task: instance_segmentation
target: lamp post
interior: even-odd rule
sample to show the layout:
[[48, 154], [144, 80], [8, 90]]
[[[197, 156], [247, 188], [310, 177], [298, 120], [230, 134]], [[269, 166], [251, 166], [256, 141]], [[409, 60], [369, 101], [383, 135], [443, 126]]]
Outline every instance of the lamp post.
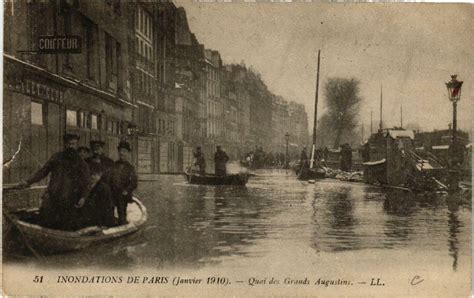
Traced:
[[460, 100], [462, 87], [463, 82], [457, 80], [457, 75], [451, 75], [451, 80], [446, 84], [448, 92], [448, 96], [449, 100], [453, 103], [453, 113], [452, 136], [452, 148], [451, 152], [453, 160], [456, 160], [457, 156], [455, 156], [456, 152], [457, 140], [456, 136], [457, 126], [457, 102]]
[[453, 106], [453, 113], [452, 136], [451, 149], [450, 151], [451, 155], [450, 184], [450, 189], [455, 191], [458, 187], [458, 174], [454, 167], [460, 162], [459, 157], [459, 152], [456, 135], [457, 125], [457, 104], [461, 97], [461, 93], [462, 87], [463, 82], [457, 80], [457, 75], [451, 75], [451, 81], [447, 82], [446, 85], [448, 92], [448, 99], [452, 102]]
[[285, 168], [288, 169], [289, 167], [289, 138], [290, 136], [288, 132], [285, 135], [286, 144], [286, 148], [285, 163]]

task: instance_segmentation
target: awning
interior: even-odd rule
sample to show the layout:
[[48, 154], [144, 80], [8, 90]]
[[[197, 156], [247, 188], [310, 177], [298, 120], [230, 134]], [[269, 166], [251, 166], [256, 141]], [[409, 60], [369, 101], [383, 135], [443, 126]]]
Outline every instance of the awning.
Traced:
[[387, 133], [390, 137], [394, 139], [399, 138], [407, 138], [414, 139], [414, 132], [410, 130], [388, 130]]

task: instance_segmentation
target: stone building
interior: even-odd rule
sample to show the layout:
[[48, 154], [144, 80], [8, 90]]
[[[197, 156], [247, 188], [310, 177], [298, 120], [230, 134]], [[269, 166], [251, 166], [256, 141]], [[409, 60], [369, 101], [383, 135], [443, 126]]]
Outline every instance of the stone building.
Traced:
[[131, 91], [131, 95], [136, 101], [138, 108], [134, 110], [133, 116], [135, 125], [134, 129], [135, 133], [134, 146], [136, 148], [137, 168], [138, 173], [142, 173], [146, 174], [158, 172], [159, 168], [159, 159], [158, 142], [156, 122], [156, 105], [158, 75], [157, 70], [157, 48], [159, 45], [157, 38], [156, 7], [155, 3], [139, 1], [132, 1], [126, 3], [126, 12], [128, 16], [129, 48], [130, 53], [129, 58], [129, 68]]
[[[106, 153], [112, 158], [117, 158], [116, 147], [121, 139], [132, 140], [134, 123], [133, 112], [138, 106], [131, 95], [129, 77], [129, 58], [127, 26], [122, 3], [118, 1], [99, 2], [95, 1], [14, 1], [5, 5], [4, 24], [4, 95], [3, 99], [4, 139], [3, 147], [5, 160], [11, 157], [19, 149], [17, 158], [4, 173], [4, 183], [12, 183], [25, 179], [46, 162], [50, 155], [62, 149], [62, 135], [66, 132], [78, 133], [81, 137], [80, 144], [88, 146], [90, 140], [100, 139], [106, 142]], [[78, 42], [76, 52], [40, 52], [45, 43], [41, 36], [61, 37], [68, 36], [78, 36]]]

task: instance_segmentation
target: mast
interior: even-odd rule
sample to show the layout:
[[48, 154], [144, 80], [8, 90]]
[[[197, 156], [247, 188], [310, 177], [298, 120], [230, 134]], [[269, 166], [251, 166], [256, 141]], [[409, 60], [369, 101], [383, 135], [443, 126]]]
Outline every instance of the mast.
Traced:
[[320, 50], [318, 50], [318, 55], [317, 72], [316, 85], [315, 100], [314, 113], [313, 134], [313, 142], [312, 147], [310, 164], [310, 168], [313, 168], [314, 162], [315, 151], [317, 136], [316, 137], [317, 123], [317, 111], [318, 103], [319, 83], [320, 62]]
[[383, 126], [382, 121], [382, 111], [383, 101], [382, 84], [381, 85], [380, 102], [380, 117], [379, 130], [382, 130]]
[[373, 122], [372, 118], [373, 112], [374, 111], [370, 110], [370, 133], [372, 136], [373, 130]]
[[403, 128], [403, 112], [402, 105], [400, 105], [400, 128]]

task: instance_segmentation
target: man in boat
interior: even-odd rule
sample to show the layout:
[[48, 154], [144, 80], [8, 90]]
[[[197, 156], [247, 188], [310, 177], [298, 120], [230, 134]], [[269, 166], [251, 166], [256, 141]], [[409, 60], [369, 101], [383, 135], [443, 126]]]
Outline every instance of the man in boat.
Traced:
[[112, 166], [108, 173], [106, 175], [106, 180], [111, 188], [115, 206], [116, 206], [120, 225], [127, 224], [127, 204], [132, 201], [132, 193], [137, 187], [137, 175], [134, 166], [128, 161], [131, 150], [130, 144], [125, 141], [121, 141], [117, 147], [119, 158]]
[[309, 164], [308, 159], [307, 150], [306, 146], [304, 146], [300, 156], [300, 168], [309, 168]]
[[102, 141], [96, 140], [94, 140], [90, 142], [90, 147], [93, 155], [86, 159], [86, 161], [88, 164], [91, 170], [97, 168], [97, 171], [104, 173], [111, 168], [113, 164], [113, 160], [104, 155], [103, 150], [105, 143]]
[[341, 164], [340, 169], [347, 172], [351, 171], [352, 163], [352, 149], [348, 143], [344, 143], [346, 144], [341, 145]]
[[226, 174], [226, 165], [229, 159], [228, 155], [221, 148], [221, 146], [216, 146], [216, 151], [214, 156], [215, 168], [215, 174], [219, 176], [225, 176]]
[[83, 160], [86, 160], [90, 155], [90, 151], [88, 147], [84, 146], [80, 146], [79, 148], [78, 146], [78, 152], [80, 156]]
[[195, 160], [194, 165], [198, 167], [199, 169], [198, 173], [202, 175], [205, 174], [206, 165], [204, 155], [201, 150], [201, 147], [197, 147], [195, 153], [194, 151], [194, 156]]
[[40, 169], [25, 182], [20, 183], [19, 188], [24, 188], [45, 178], [50, 174], [49, 182], [45, 193], [42, 198], [39, 217], [40, 216], [39, 224], [45, 227], [64, 230], [76, 230], [79, 226], [79, 210], [75, 207], [86, 199], [89, 192], [90, 180], [89, 168], [84, 160], [79, 155], [77, 151], [79, 136], [74, 134], [65, 134], [63, 138], [64, 144], [64, 150], [55, 154], [48, 160], [44, 166]]
[[89, 195], [85, 201], [84, 205], [81, 210], [82, 216], [82, 222], [83, 226], [92, 226], [96, 225], [102, 227], [111, 227], [115, 225], [114, 212], [114, 204], [112, 198], [112, 193], [108, 184], [102, 179], [103, 172], [100, 171], [100, 168], [96, 167], [91, 170], [91, 190]]

